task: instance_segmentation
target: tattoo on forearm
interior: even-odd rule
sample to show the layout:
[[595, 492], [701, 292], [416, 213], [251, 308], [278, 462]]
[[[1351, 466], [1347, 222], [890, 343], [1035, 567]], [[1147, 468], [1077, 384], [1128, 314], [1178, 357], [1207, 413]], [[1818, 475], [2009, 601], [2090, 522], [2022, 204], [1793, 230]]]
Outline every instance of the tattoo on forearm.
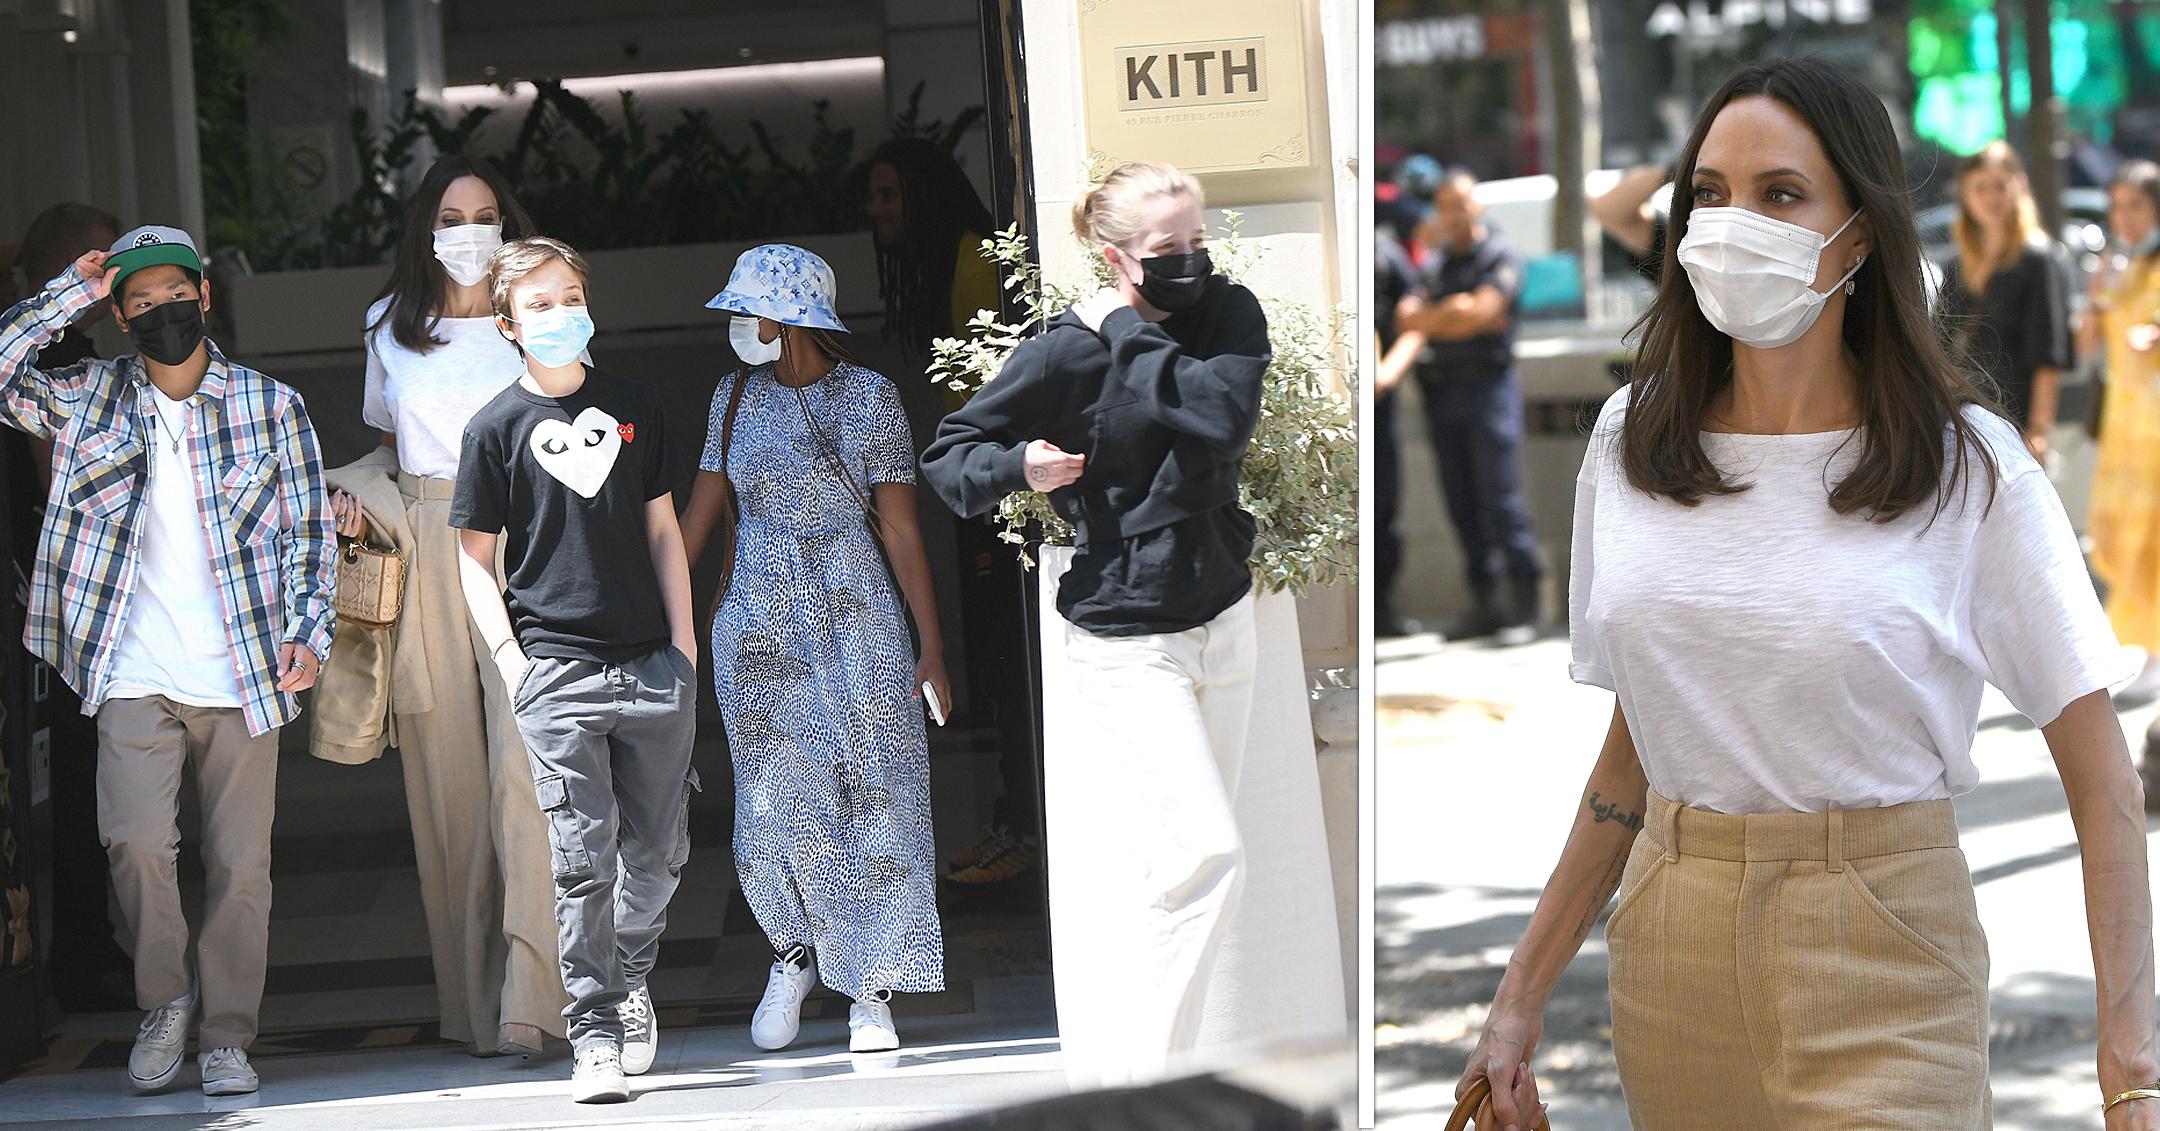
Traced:
[[1606, 865], [1606, 870], [1593, 889], [1592, 897], [1586, 902], [1583, 913], [1575, 928], [1574, 934], [1575, 944], [1579, 947], [1588, 935], [1620, 884], [1626, 865], [1628, 853], [1623, 851], [1611, 856]]
[[1598, 791], [1593, 791], [1586, 803], [1597, 823], [1616, 821], [1630, 830], [1639, 831], [1642, 826], [1642, 815], [1638, 812], [1623, 811], [1618, 804], [1601, 802]]

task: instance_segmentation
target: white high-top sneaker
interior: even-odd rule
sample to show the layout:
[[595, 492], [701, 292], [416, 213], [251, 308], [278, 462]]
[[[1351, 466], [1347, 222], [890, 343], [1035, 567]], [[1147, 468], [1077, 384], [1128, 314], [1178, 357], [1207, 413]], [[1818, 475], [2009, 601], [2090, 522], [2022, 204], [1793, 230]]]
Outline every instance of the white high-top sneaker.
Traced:
[[177, 1076], [184, 1059], [185, 1047], [195, 1014], [195, 994], [191, 992], [173, 1003], [149, 1011], [141, 1023], [129, 1060], [130, 1085], [139, 1092], [154, 1092], [169, 1086]]
[[657, 1024], [649, 988], [641, 985], [630, 993], [618, 1011], [623, 1027], [622, 1067], [625, 1074], [632, 1076], [642, 1075], [649, 1071], [656, 1058], [657, 1048]]
[[774, 962], [770, 970], [767, 988], [754, 1014], [751, 1025], [752, 1040], [761, 1050], [778, 1050], [792, 1043], [799, 1034], [801, 1005], [816, 982], [814, 961], [805, 948], [797, 947]]
[[577, 1051], [573, 1073], [572, 1098], [577, 1103], [606, 1103], [627, 1101], [631, 1095], [623, 1070], [621, 1049], [611, 1044], [596, 1044]]

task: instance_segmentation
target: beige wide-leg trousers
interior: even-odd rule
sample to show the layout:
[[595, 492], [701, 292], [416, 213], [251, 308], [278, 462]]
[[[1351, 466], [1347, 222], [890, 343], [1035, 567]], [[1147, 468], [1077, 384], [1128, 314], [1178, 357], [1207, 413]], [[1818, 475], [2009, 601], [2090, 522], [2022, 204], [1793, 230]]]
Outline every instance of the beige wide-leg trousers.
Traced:
[[1643, 1131], [1746, 1128], [1793, 1131], [1970, 1131], [1991, 1126], [1987, 1071], [1988, 955], [1950, 801], [1926, 801], [1876, 809], [1739, 816], [1681, 806], [1652, 792], [1607, 928], [1615, 1056], [1634, 1127]]
[[567, 1001], [559, 968], [553, 882], [545, 818], [538, 805], [529, 764], [501, 679], [468, 613], [459, 580], [458, 532], [448, 524], [453, 481], [399, 474], [415, 544], [399, 631], [420, 631], [432, 680], [433, 710], [397, 717], [397, 732], [445, 1037], [491, 1053], [503, 1043], [502, 1025], [523, 1024], [561, 1038]]

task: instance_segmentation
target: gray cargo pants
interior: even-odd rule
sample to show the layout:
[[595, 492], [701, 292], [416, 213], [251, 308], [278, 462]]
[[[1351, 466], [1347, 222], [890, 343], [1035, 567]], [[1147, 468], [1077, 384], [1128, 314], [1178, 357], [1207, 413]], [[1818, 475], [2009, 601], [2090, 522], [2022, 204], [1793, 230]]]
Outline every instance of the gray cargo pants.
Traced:
[[565, 1011], [569, 1038], [576, 1048], [622, 1041], [618, 1007], [632, 989], [644, 983], [656, 960], [667, 909], [689, 851], [687, 811], [689, 793], [700, 786], [690, 763], [695, 727], [695, 674], [692, 662], [671, 646], [621, 664], [536, 656], [513, 693], [514, 714], [527, 748], [539, 804], [548, 819], [563, 981], [572, 1001]]

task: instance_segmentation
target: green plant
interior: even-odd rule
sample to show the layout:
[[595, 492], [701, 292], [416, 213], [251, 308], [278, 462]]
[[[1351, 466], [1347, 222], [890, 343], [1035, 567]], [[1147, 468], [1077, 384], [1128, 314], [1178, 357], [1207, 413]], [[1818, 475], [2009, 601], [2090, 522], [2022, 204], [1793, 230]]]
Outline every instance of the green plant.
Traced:
[[[631, 92], [621, 92], [614, 118], [552, 79], [534, 80], [535, 98], [506, 149], [484, 152], [475, 140], [495, 110], [475, 107], [453, 119], [407, 92], [400, 108], [379, 128], [355, 109], [348, 128], [360, 181], [351, 195], [317, 220], [294, 214], [289, 194], [267, 190], [246, 131], [243, 59], [278, 28], [279, 9], [265, 0], [223, 0], [209, 5], [221, 13], [210, 46], [197, 41], [198, 67], [212, 74], [202, 105], [212, 245], [241, 248], [258, 271], [383, 263], [396, 244], [403, 203], [398, 182], [425, 150], [485, 157], [498, 167], [541, 229], [585, 250], [709, 242], [850, 231], [861, 227], [868, 166], [857, 155], [856, 132], [831, 122], [829, 102], [816, 101], [812, 125], [795, 146], [784, 146], [762, 122], [752, 121], [750, 145], [729, 146], [708, 111], [686, 111], [666, 130], [655, 128]], [[983, 116], [983, 107], [969, 107], [949, 122], [923, 118], [919, 83], [890, 127], [896, 135], [927, 136], [949, 148]]]
[[[1349, 310], [1340, 307], [1322, 314], [1303, 304], [1264, 300], [1273, 355], [1265, 376], [1259, 424], [1244, 460], [1239, 501], [1253, 516], [1258, 527], [1251, 567], [1264, 588], [1301, 595], [1310, 587], [1327, 587], [1355, 576], [1357, 451], [1354, 419], [1349, 399], [1336, 390], [1332, 375], [1349, 372]], [[998, 265], [1020, 319], [1008, 324], [997, 311], [980, 310], [967, 326], [968, 336], [934, 341], [929, 378], [960, 392], [973, 392], [996, 379], [1016, 347], [1037, 327], [1109, 280], [1100, 258], [1091, 257], [1094, 276], [1082, 285], [1048, 284], [1025, 239], [1014, 226], [982, 242], [981, 253]], [[1023, 490], [1000, 500], [1000, 538], [1019, 547], [1024, 562], [1029, 541], [1070, 545], [1072, 529], [1051, 510], [1046, 494]], [[1259, 252], [1239, 239], [1240, 218], [1226, 212], [1227, 236], [1210, 245], [1219, 272], [1236, 282], [1256, 263]]]

